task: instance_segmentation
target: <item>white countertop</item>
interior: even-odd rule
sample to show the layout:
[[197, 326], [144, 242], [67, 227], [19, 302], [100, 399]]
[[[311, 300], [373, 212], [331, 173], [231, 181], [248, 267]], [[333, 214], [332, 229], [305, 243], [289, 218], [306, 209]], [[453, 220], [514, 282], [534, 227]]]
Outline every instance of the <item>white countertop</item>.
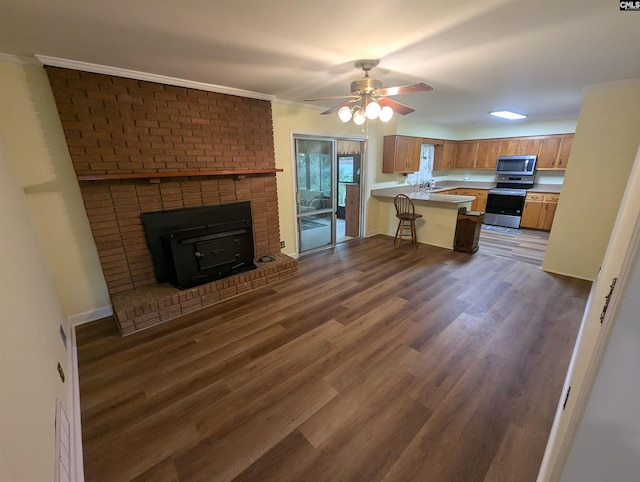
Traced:
[[430, 193], [423, 191], [414, 192], [410, 186], [400, 186], [402, 187], [385, 188], [372, 190], [371, 193], [373, 196], [387, 198], [393, 198], [398, 194], [404, 194], [408, 195], [410, 199], [417, 201], [425, 201], [441, 203], [458, 204], [474, 201], [475, 196], [455, 195], [434, 193]]
[[[478, 189], [491, 189], [497, 187], [495, 182], [460, 181], [445, 180], [447, 181], [438, 181], [436, 184], [435, 191], [463, 188]], [[560, 193], [563, 184], [549, 184], [535, 183], [533, 187], [526, 191], [535, 192]]]

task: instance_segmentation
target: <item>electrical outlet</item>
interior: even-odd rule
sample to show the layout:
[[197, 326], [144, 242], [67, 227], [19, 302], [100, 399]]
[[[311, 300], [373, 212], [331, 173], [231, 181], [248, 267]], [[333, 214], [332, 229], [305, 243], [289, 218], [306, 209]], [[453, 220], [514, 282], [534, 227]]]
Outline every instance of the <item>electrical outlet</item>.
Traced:
[[283, 248], [285, 248], [285, 241], [281, 241], [280, 243], [280, 247]]

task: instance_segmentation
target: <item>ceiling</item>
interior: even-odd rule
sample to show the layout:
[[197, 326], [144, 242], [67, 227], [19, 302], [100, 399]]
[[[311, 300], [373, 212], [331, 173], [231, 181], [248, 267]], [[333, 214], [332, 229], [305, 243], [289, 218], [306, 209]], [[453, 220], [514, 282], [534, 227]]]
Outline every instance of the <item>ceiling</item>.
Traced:
[[[167, 76], [255, 92], [290, 101], [349, 93], [350, 82], [363, 76], [353, 63], [358, 59], [381, 59], [370, 75], [382, 81], [385, 87], [424, 82], [435, 88], [432, 92], [401, 95], [394, 99], [417, 109], [409, 117], [430, 123], [454, 127], [496, 126], [509, 121], [490, 118], [488, 111], [510, 109], [529, 115], [525, 122], [544, 122], [574, 119], [578, 116], [585, 85], [640, 78], [640, 12], [619, 12], [619, 2], [612, 0], [457, 0], [378, 0], [371, 2], [340, 0], [220, 0], [214, 1], [192, 0], [0, 0], [0, 53], [19, 55], [42, 55]], [[317, 103], [330, 108], [341, 101]]]

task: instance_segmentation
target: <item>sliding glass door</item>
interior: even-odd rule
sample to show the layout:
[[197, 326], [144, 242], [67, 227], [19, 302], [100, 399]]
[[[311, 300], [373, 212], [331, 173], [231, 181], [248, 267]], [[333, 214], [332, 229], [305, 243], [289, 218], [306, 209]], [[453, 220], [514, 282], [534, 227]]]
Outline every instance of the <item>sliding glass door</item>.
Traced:
[[334, 140], [308, 137], [295, 137], [295, 146], [296, 172], [296, 203], [298, 238], [299, 252], [302, 253], [335, 244], [335, 176], [334, 159], [336, 159]]

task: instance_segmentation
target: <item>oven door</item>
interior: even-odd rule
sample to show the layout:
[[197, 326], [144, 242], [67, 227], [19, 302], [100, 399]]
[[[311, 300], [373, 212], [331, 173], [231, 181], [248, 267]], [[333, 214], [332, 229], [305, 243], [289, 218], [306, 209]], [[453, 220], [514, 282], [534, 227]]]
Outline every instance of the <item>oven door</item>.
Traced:
[[519, 228], [526, 197], [526, 190], [512, 189], [502, 189], [498, 188], [489, 190], [485, 215], [484, 222], [486, 224], [502, 226], [515, 228]]

